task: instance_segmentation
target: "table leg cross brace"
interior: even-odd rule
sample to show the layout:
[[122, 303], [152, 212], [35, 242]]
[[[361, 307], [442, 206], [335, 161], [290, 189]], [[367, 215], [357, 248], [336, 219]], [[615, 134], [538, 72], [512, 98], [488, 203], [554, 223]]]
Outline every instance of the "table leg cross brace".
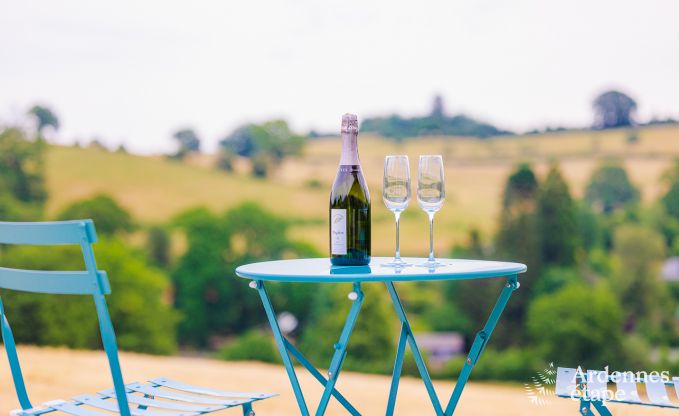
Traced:
[[278, 324], [276, 315], [265, 287], [263, 281], [255, 281], [255, 287], [258, 291], [266, 312], [274, 337], [293, 389], [298, 405], [303, 416], [310, 416], [290, 355], [290, 354], [306, 368], [316, 380], [325, 387], [315, 415], [324, 415], [331, 396], [336, 398], [351, 415], [360, 416], [360, 414], [339, 391], [334, 388], [345, 358], [348, 341], [353, 330], [363, 302], [364, 296], [359, 283], [354, 283], [353, 291], [350, 296], [353, 302], [338, 342], [334, 346], [335, 351], [328, 369], [328, 378], [324, 377], [321, 372], [317, 370], [309, 360], [283, 336]]
[[428, 393], [436, 414], [439, 415], [452, 416], [474, 365], [478, 362], [479, 358], [487, 343], [513, 291], [519, 288], [519, 285], [516, 274], [508, 277], [497, 301], [483, 329], [477, 333], [462, 370], [457, 381], [452, 395], [444, 412], [414, 337], [402, 304], [394, 286], [393, 282], [386, 282], [387, 289], [391, 298], [395, 311], [401, 323], [401, 330], [398, 344], [386, 414], [388, 416], [393, 415], [405, 351], [406, 341], [411, 349], [419, 371]]

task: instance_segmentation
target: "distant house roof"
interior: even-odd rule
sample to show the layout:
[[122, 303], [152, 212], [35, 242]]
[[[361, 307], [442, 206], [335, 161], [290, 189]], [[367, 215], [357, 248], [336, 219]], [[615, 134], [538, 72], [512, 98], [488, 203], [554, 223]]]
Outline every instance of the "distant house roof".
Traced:
[[664, 262], [662, 267], [661, 274], [663, 279], [667, 281], [679, 281], [679, 257], [671, 257]]
[[430, 333], [419, 333], [415, 334], [417, 342], [421, 349], [425, 351], [429, 357], [431, 364], [436, 365], [444, 363], [450, 359], [465, 352], [465, 342], [462, 334], [455, 332], [432, 332]]

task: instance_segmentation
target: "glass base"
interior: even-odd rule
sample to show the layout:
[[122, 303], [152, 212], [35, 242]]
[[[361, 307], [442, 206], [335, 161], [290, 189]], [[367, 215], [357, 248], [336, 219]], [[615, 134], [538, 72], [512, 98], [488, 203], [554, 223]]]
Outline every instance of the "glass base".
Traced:
[[435, 259], [433, 261], [429, 259], [425, 261], [416, 265], [416, 266], [421, 267], [425, 267], [431, 270], [435, 270], [436, 268], [443, 267], [447, 265], [446, 263], [440, 262]]
[[383, 267], [403, 268], [411, 266], [413, 264], [406, 262], [400, 258], [394, 258], [393, 260], [387, 263], [384, 263], [380, 265]]

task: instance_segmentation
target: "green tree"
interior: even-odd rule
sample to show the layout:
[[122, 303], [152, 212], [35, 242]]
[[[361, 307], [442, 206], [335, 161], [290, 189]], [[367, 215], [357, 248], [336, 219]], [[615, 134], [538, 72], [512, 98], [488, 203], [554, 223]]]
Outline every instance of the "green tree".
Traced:
[[408, 138], [436, 135], [441, 136], [460, 136], [484, 138], [501, 135], [512, 134], [510, 131], [504, 130], [492, 125], [461, 114], [450, 116], [446, 115], [442, 96], [434, 96], [431, 112], [424, 116], [408, 118], [395, 114], [385, 117], [365, 118], [361, 124], [361, 131], [376, 133], [386, 137], [395, 139], [399, 141]]
[[[442, 282], [442, 294], [443, 304], [430, 312], [427, 318], [433, 330], [452, 330], [462, 332], [465, 337], [466, 344], [470, 346], [478, 330], [482, 328], [486, 321], [491, 309], [501, 290], [499, 283], [493, 279], [473, 279], [458, 281], [453, 280]], [[452, 255], [455, 258], [482, 259], [486, 258], [480, 234], [477, 229], [470, 229], [466, 247], [459, 246], [454, 248]], [[445, 313], [449, 314], [447, 318], [442, 319]]]
[[[383, 372], [389, 368], [389, 361], [393, 360], [396, 329], [394, 315], [391, 310], [387, 294], [382, 285], [364, 284], [362, 290], [365, 296], [361, 311], [347, 348], [346, 368], [356, 370], [372, 372], [377, 371]], [[347, 299], [347, 294], [353, 290], [350, 284], [341, 284], [339, 285], [321, 285], [314, 298], [311, 314], [313, 318], [303, 333], [301, 347], [310, 360], [321, 365], [327, 365], [334, 352], [333, 345], [338, 341], [352, 302]]]
[[232, 167], [231, 158], [235, 155], [249, 158], [253, 165], [253, 175], [258, 176], [267, 176], [270, 167], [278, 166], [286, 156], [300, 154], [306, 142], [306, 138], [291, 131], [286, 121], [282, 120], [274, 120], [259, 124], [250, 124], [240, 127], [219, 143], [222, 148], [218, 162], [219, 167]]
[[[170, 289], [168, 277], [160, 271], [149, 266], [141, 254], [129, 249], [120, 241], [102, 239], [95, 247], [99, 268], [107, 271], [113, 294], [107, 298], [110, 313], [117, 335], [118, 344], [122, 349], [149, 353], [168, 354], [176, 349], [175, 329], [177, 315], [166, 300]], [[2, 291], [2, 295], [8, 318], [18, 342], [45, 345], [60, 345], [76, 348], [99, 348], [100, 342], [96, 312], [91, 296], [60, 296]], [[12, 247], [0, 259], [4, 266], [31, 269], [56, 270], [83, 270], [84, 266], [79, 249], [71, 246], [58, 247]]]
[[602, 165], [593, 173], [585, 193], [585, 200], [588, 202], [598, 211], [605, 214], [610, 214], [619, 209], [631, 204], [639, 201], [640, 197], [639, 191], [631, 182], [624, 168], [618, 164], [613, 162], [607, 162]]
[[147, 243], [149, 257], [154, 264], [160, 267], [167, 267], [170, 262], [170, 251], [171, 245], [170, 238], [166, 229], [160, 226], [153, 226], [148, 230]]
[[620, 127], [630, 126], [634, 124], [634, 116], [637, 108], [637, 104], [634, 99], [619, 91], [612, 90], [603, 93], [596, 97], [593, 103], [594, 115], [594, 128], [602, 129]]
[[574, 283], [579, 284], [585, 284], [585, 279], [580, 271], [574, 268], [553, 266], [544, 269], [536, 283], [534, 293], [536, 297], [546, 294], [551, 294], [556, 292], [560, 289]]
[[563, 266], [569, 266], [575, 264], [576, 250], [578, 243], [578, 229], [575, 214], [575, 207], [567, 184], [563, 178], [557, 165], [552, 165], [544, 182], [540, 185], [537, 198], [537, 206], [538, 226], [542, 250], [542, 260], [544, 264]]
[[14, 128], [8, 128], [0, 131], [0, 216], [6, 220], [35, 220], [41, 217], [47, 197], [44, 168], [44, 156], [45, 144], [41, 141], [29, 141], [21, 130]]
[[[528, 164], [522, 164], [509, 176], [504, 192], [502, 210], [500, 218], [500, 227], [496, 240], [496, 249], [498, 257], [503, 259], [525, 263], [528, 267], [528, 271], [520, 276], [522, 284], [521, 291], [507, 306], [503, 319], [505, 323], [497, 328], [497, 333], [494, 337], [496, 344], [503, 346], [524, 343], [523, 323], [528, 303], [537, 278], [540, 274], [541, 266], [542, 250], [538, 225], [537, 208], [538, 182], [536, 176]], [[496, 286], [498, 292], [500, 286]]]
[[187, 155], [191, 153], [195, 153], [200, 151], [201, 141], [194, 129], [187, 128], [185, 129], [181, 129], [177, 131], [173, 134], [173, 139], [177, 142], [178, 148], [177, 152], [171, 157], [178, 159], [183, 159]]
[[88, 199], [75, 202], [64, 209], [58, 216], [58, 220], [91, 219], [95, 222], [98, 232], [103, 235], [112, 235], [122, 232], [128, 232], [133, 230], [135, 226], [131, 215], [112, 198], [107, 195], [101, 194]]
[[534, 344], [545, 361], [553, 361], [560, 366], [570, 366], [575, 367], [580, 365], [584, 368], [602, 368], [606, 365], [620, 366], [624, 355], [621, 346], [623, 342], [622, 326], [623, 313], [617, 299], [606, 286], [593, 288], [573, 284], [565, 287], [552, 294], [548, 294], [538, 297], [530, 306], [528, 313], [526, 324]]
[[58, 131], [60, 127], [60, 123], [58, 118], [53, 111], [49, 108], [45, 106], [39, 105], [35, 105], [30, 109], [28, 113], [36, 119], [36, 128], [41, 135], [46, 127], [51, 127], [54, 131]]
[[517, 166], [516, 170], [512, 173], [508, 179], [504, 189], [502, 206], [504, 210], [509, 211], [508, 214], [512, 214], [515, 211], [533, 211], [535, 207], [535, 202], [538, 191], [538, 179], [528, 163], [523, 163]]
[[578, 230], [578, 241], [582, 249], [588, 252], [592, 249], [602, 244], [604, 230], [602, 230], [602, 225], [599, 216], [588, 203], [581, 201], [577, 201], [575, 211], [576, 222]]
[[662, 179], [666, 186], [666, 191], [660, 200], [661, 203], [664, 207], [666, 212], [675, 219], [679, 219], [679, 159], [676, 159], [672, 167], [667, 170], [663, 175]]
[[[188, 249], [178, 262], [172, 274], [175, 285], [175, 305], [184, 317], [179, 326], [180, 339], [184, 343], [197, 346], [206, 346], [209, 336], [236, 334], [263, 322], [264, 317], [259, 298], [249, 289], [247, 281], [235, 276], [234, 271], [237, 266], [264, 259], [317, 255], [309, 246], [288, 239], [286, 235], [288, 222], [264, 210], [254, 203], [245, 203], [218, 216], [205, 209], [195, 209], [182, 214], [173, 222], [186, 233]], [[286, 310], [299, 318], [306, 317], [314, 289], [311, 285], [287, 284], [283, 285], [268, 285], [269, 292], [280, 311]]]
[[661, 306], [665, 300], [666, 292], [660, 277], [659, 269], [660, 263], [664, 258], [665, 248], [663, 237], [655, 231], [640, 225], [622, 225], [615, 231], [613, 239], [613, 252], [617, 265], [612, 276], [613, 287], [625, 308], [626, 327], [630, 330], [634, 329], [639, 321], [646, 323], [652, 328], [657, 330], [662, 324], [663, 318], [663, 311]]

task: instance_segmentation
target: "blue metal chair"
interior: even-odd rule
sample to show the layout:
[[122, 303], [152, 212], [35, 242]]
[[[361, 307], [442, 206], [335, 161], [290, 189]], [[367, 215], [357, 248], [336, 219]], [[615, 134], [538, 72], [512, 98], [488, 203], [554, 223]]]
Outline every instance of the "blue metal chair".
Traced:
[[[612, 416], [611, 412], [606, 406], [606, 402], [674, 409], [679, 409], [679, 405], [670, 400], [668, 390], [673, 388], [679, 399], [679, 378], [675, 377], [664, 381], [661, 377], [655, 376], [638, 377], [634, 372], [620, 373], [609, 373], [594, 370], [580, 371], [578, 369], [558, 367], [557, 374], [555, 392], [558, 397], [580, 400], [579, 413], [584, 416], [593, 415], [595, 411], [602, 416]], [[641, 400], [637, 388], [637, 384], [644, 385], [648, 401]], [[608, 387], [609, 383], [615, 383], [615, 391]]]
[[13, 269], [0, 267], [0, 288], [27, 292], [70, 295], [92, 295], [95, 304], [103, 344], [108, 360], [114, 388], [93, 394], [75, 396], [70, 401], [60, 400], [45, 403], [41, 406], [35, 406], [30, 402], [25, 385], [12, 332], [0, 297], [0, 332], [4, 343], [17, 396], [22, 409], [12, 412], [18, 416], [35, 416], [57, 411], [76, 416], [106, 416], [110, 411], [125, 416], [184, 416], [204, 414], [233, 407], [242, 407], [243, 415], [254, 415], [252, 408], [253, 402], [275, 396], [277, 394], [230, 392], [199, 387], [161, 377], [153, 379], [146, 383], [136, 383], [124, 384], [119, 362], [117, 345], [105, 298], [111, 292], [106, 272], [97, 269], [92, 245], [97, 239], [94, 225], [91, 219], [59, 222], [25, 223], [0, 222], [0, 244], [15, 245], [80, 245], [87, 270], [83, 271], [41, 271]]

